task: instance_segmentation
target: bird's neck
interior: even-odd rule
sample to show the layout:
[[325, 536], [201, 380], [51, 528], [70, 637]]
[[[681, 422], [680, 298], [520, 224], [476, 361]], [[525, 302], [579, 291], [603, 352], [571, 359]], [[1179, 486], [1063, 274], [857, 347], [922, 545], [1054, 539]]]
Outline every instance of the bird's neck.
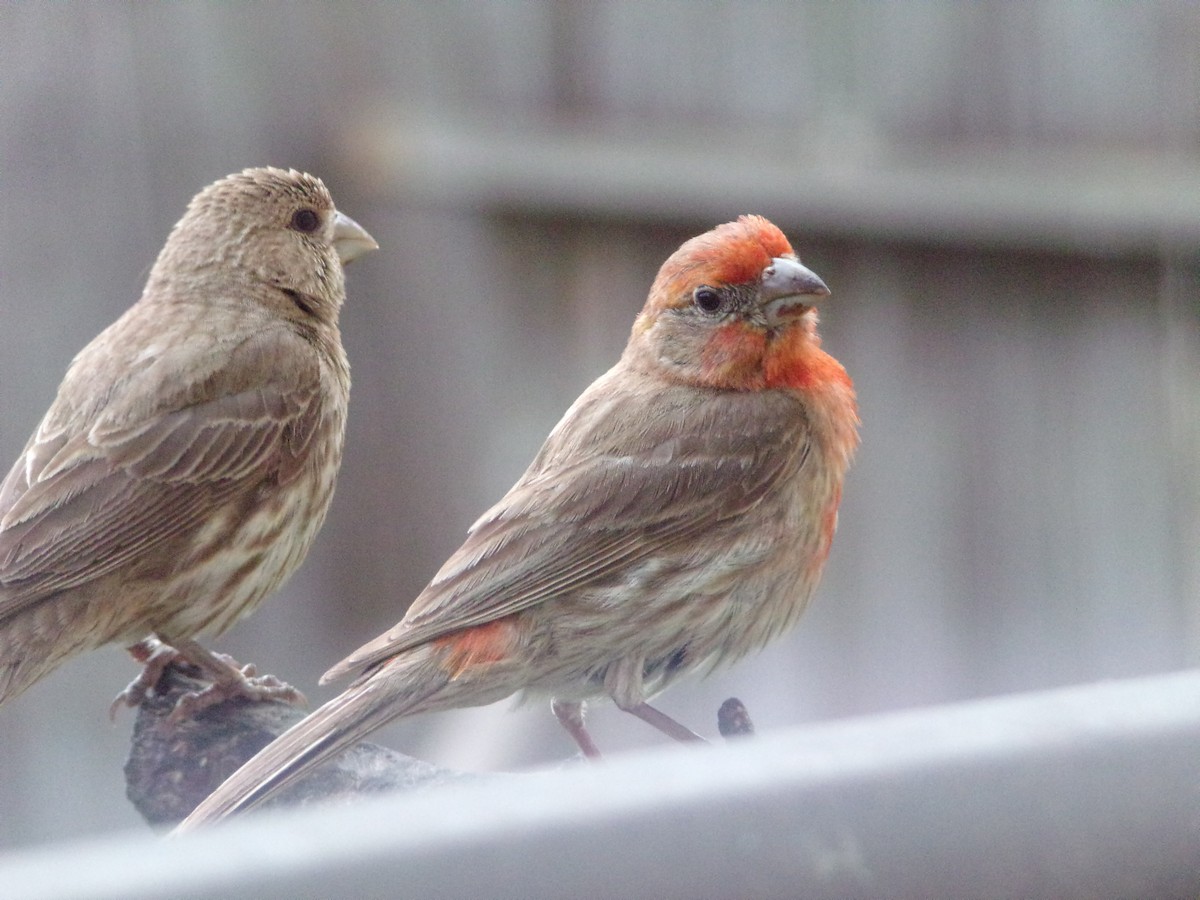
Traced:
[[773, 333], [736, 319], [708, 334], [700, 346], [684, 346], [695, 354], [665, 353], [663, 347], [679, 348], [663, 338], [654, 343], [646, 338], [648, 327], [636, 328], [623, 358], [623, 365], [652, 377], [700, 388], [753, 392], [773, 389], [795, 395], [803, 404], [828, 450], [846, 465], [858, 444], [857, 427], [859, 423], [855, 393], [852, 381], [840, 363], [821, 348], [815, 314], [789, 328]]
[[820, 339], [813, 328], [797, 327], [782, 332], [769, 340], [763, 350], [762, 365], [765, 387], [779, 389], [789, 389], [806, 392], [840, 384], [852, 389], [852, 383], [844, 368], [837, 360], [822, 349]]
[[717, 329], [704, 344], [699, 361], [699, 381], [710, 386], [739, 390], [781, 389], [804, 393], [819, 392], [828, 388], [853, 392], [852, 382], [841, 364], [822, 349], [813, 319], [773, 334], [740, 321], [733, 321]]
[[815, 329], [795, 328], [781, 334], [768, 343], [764, 353], [763, 364], [765, 388], [792, 391], [804, 401], [814, 425], [814, 432], [822, 437], [827, 449], [840, 459], [842, 466], [847, 465], [859, 442], [858, 431], [859, 420], [856, 395], [852, 381], [841, 363], [823, 350]]

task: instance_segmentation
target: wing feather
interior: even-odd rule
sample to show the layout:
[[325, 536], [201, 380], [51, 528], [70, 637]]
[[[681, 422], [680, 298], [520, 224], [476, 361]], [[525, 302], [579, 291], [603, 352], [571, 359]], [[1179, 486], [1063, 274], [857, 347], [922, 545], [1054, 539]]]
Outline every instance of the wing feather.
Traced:
[[716, 391], [695, 406], [668, 389], [650, 401], [639, 399], [639, 429], [622, 420], [634, 406], [612, 401], [601, 380], [584, 394], [552, 434], [531, 467], [502, 500], [475, 523], [462, 547], [453, 554], [396, 627], [358, 650], [328, 673], [326, 679], [368, 668], [397, 653], [456, 630], [490, 622], [558, 596], [619, 580], [633, 566], [705, 537], [724, 522], [743, 515], [801, 465], [808, 451], [808, 424], [800, 405], [786, 394], [748, 404], [742, 395]]
[[[202, 399], [178, 391], [174, 406], [146, 404], [142, 414], [119, 421], [84, 421], [72, 430], [63, 391], [0, 489], [0, 620], [55, 592], [73, 588], [126, 567], [158, 548], [186, 538], [218, 512], [241, 498], [252, 499], [264, 483], [284, 483], [295, 477], [322, 416], [319, 359], [296, 334], [281, 330], [261, 332], [226, 354], [228, 362], [209, 383], [217, 389]], [[116, 393], [94, 419], [113, 407], [136, 408], [135, 401]]]

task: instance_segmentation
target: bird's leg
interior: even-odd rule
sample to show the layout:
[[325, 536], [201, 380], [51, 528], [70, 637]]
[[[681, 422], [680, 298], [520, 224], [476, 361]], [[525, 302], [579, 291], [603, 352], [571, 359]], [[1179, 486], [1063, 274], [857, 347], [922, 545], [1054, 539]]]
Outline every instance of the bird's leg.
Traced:
[[213, 682], [202, 690], [185, 694], [179, 699], [171, 715], [174, 722], [186, 719], [208, 707], [232, 698], [243, 697], [251, 701], [278, 700], [296, 705], [305, 705], [307, 701], [301, 692], [272, 675], [258, 676], [253, 664], [241, 666], [231, 656], [211, 652], [193, 640], [185, 638], [172, 639], [169, 643], [152, 636], [131, 646], [129, 651], [133, 657], [144, 665], [143, 672], [114, 700], [111, 710], [114, 714], [119, 705], [137, 706], [157, 683], [167, 666], [181, 661], [189, 663]]
[[586, 728], [584, 721], [584, 706], [582, 702], [553, 699], [551, 705], [554, 714], [560, 723], [576, 743], [585, 757], [589, 759], [599, 759], [601, 754]]
[[645, 691], [643, 680], [646, 666], [645, 656], [631, 655], [620, 658], [606, 669], [604, 681], [605, 687], [617, 707], [636, 716], [670, 737], [681, 742], [705, 742], [703, 738], [670, 717], [644, 701]]
[[675, 740], [686, 743], [708, 743], [705, 739], [664, 713], [642, 701], [619, 708], [636, 716]]

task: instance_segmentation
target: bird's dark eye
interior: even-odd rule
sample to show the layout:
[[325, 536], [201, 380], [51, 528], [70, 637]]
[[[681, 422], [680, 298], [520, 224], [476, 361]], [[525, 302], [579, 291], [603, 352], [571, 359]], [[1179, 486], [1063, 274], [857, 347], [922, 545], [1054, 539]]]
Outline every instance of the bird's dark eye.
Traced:
[[291, 228], [302, 233], [308, 234], [316, 231], [320, 224], [320, 217], [314, 210], [307, 208], [302, 208], [295, 212], [291, 220]]
[[694, 301], [696, 306], [703, 312], [709, 314], [718, 312], [722, 307], [723, 303], [723, 299], [720, 293], [711, 287], [703, 286], [698, 288], [694, 292]]

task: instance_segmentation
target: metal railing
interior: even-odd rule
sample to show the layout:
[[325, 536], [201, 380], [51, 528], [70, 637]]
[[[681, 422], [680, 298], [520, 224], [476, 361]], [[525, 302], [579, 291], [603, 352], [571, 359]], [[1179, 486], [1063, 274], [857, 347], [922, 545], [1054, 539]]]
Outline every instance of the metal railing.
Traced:
[[1200, 894], [1200, 672], [1103, 683], [822, 724], [705, 749], [675, 747], [567, 769], [382, 798], [355, 804], [266, 813], [173, 841], [142, 834], [0, 855], [0, 893], [10, 900], [41, 898], [224, 898], [509, 897], [934, 898], [993, 897], [1195, 897]]

